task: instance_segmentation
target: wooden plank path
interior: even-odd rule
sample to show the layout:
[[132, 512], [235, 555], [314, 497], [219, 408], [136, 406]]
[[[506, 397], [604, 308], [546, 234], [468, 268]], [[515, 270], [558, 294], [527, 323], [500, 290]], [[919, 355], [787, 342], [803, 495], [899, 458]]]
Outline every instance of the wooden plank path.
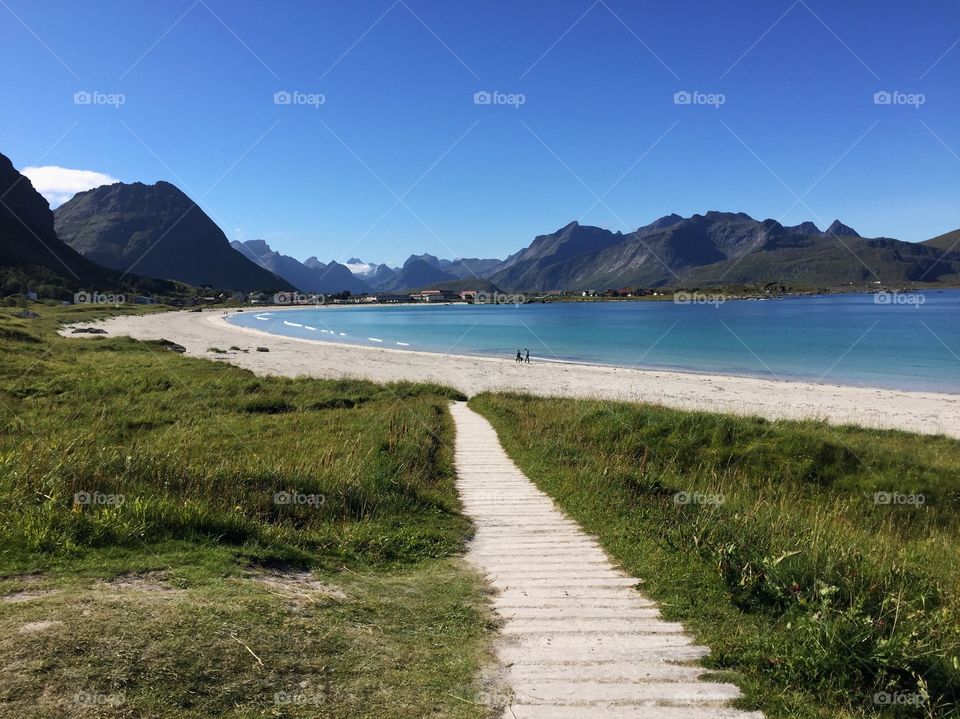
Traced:
[[498, 652], [513, 699], [502, 716], [506, 719], [762, 719], [763, 714], [732, 709], [728, 704], [740, 695], [736, 685], [699, 680], [705, 670], [694, 663], [710, 650], [695, 644], [678, 623], [662, 620], [656, 605], [634, 588], [639, 582], [614, 566], [596, 541], [567, 516], [517, 468], [504, 451], [492, 426], [463, 403], [453, 403], [451, 410], [456, 427], [455, 458], [459, 489], [466, 512], [478, 527], [467, 556], [497, 591], [493, 604], [503, 623]]

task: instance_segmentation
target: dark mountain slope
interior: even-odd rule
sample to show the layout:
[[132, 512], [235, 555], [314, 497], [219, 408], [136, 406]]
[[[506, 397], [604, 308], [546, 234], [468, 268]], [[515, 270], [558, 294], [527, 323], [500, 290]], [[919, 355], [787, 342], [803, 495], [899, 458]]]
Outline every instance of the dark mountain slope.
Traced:
[[102, 292], [123, 292], [130, 291], [169, 292], [174, 290], [172, 283], [150, 281], [138, 276], [129, 276], [121, 280], [120, 273], [101, 266], [85, 258], [58, 238], [55, 229], [54, 216], [47, 201], [35, 190], [29, 179], [19, 173], [7, 157], [0, 153], [0, 283], [0, 292], [7, 294], [36, 290], [43, 296], [66, 299], [74, 292], [81, 289]]
[[400, 269], [394, 272], [392, 277], [384, 273], [386, 281], [378, 284], [378, 291], [394, 292], [439, 286], [443, 283], [461, 279], [456, 276], [439, 268], [428, 260], [421, 257], [411, 256]]
[[479, 278], [483, 279], [488, 277], [496, 271], [502, 264], [501, 260], [493, 258], [486, 259], [476, 258], [462, 258], [451, 262], [441, 269], [446, 272], [460, 278], [470, 280]]
[[121, 272], [134, 272], [152, 277], [177, 280], [198, 286], [209, 285], [224, 289], [293, 289], [291, 284], [253, 262], [232, 248], [223, 232], [192, 200], [172, 184], [160, 181], [153, 185], [119, 183], [80, 193], [55, 211], [56, 231], [64, 241], [88, 259]]
[[583, 226], [575, 221], [553, 233], [536, 237], [529, 247], [508, 258], [498, 270], [493, 273], [489, 279], [500, 287], [511, 289], [550, 289], [567, 286], [553, 283], [572, 280], [576, 274], [574, 268], [563, 264], [580, 257], [580, 263], [589, 263], [590, 256], [601, 250], [622, 243], [624, 235], [600, 228]]
[[938, 249], [944, 252], [960, 253], [960, 228], [925, 241], [921, 244]]

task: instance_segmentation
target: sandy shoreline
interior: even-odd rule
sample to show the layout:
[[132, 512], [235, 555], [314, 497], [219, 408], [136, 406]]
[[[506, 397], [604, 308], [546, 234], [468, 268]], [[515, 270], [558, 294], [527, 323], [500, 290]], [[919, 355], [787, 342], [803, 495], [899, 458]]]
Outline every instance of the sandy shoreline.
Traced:
[[[113, 336], [125, 335], [142, 340], [165, 338], [184, 346], [189, 355], [229, 362], [262, 375], [307, 376], [326, 378], [361, 378], [381, 382], [405, 380], [434, 382], [454, 387], [470, 396], [483, 391], [515, 391], [547, 396], [586, 397], [650, 403], [682, 409], [694, 409], [771, 418], [820, 419], [833, 423], [897, 429], [926, 434], [945, 434], [960, 438], [960, 395], [903, 391], [745, 377], [648, 370], [556, 362], [517, 365], [512, 359], [455, 355], [284, 337], [227, 323], [222, 312], [171, 312], [148, 315], [118, 317], [82, 326], [98, 326]], [[215, 355], [207, 350], [211, 347], [226, 348], [234, 345], [252, 351]], [[253, 352], [256, 346], [269, 347], [269, 352]]]

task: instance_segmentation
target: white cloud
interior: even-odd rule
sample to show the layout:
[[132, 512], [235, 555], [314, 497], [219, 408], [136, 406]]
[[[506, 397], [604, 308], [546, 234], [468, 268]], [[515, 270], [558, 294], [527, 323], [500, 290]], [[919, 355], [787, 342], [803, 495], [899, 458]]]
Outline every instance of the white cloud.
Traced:
[[76, 193], [104, 185], [115, 184], [120, 181], [104, 173], [87, 170], [70, 169], [57, 166], [43, 166], [41, 167], [25, 167], [21, 171], [31, 182], [37, 191], [47, 199], [52, 208], [59, 206], [73, 197]]

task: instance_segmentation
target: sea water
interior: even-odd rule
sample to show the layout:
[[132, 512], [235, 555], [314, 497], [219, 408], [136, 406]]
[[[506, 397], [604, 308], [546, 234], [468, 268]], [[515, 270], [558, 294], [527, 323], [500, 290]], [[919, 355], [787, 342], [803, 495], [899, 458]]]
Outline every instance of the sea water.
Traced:
[[517, 350], [530, 351], [532, 362], [558, 361], [747, 376], [900, 389], [960, 393], [960, 290], [937, 290], [908, 295], [832, 295], [712, 302], [706, 298], [682, 304], [671, 301], [604, 301], [509, 305], [434, 304], [307, 307], [278, 311], [245, 310], [230, 317], [229, 322], [263, 331], [324, 342], [338, 342], [445, 353], [515, 358]]

